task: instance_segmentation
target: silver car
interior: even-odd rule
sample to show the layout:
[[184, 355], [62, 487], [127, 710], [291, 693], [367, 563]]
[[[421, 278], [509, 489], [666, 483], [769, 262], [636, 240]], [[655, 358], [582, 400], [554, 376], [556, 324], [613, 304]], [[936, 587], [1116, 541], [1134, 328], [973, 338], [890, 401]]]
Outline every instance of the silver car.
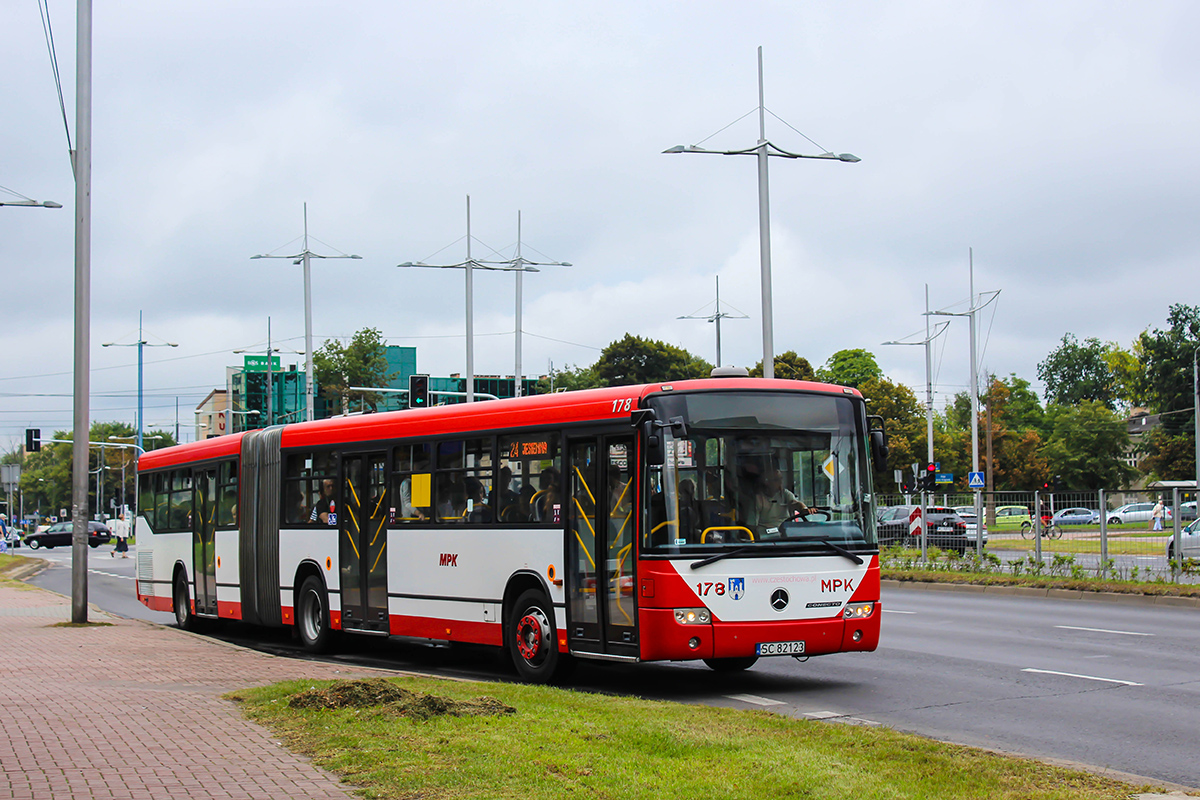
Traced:
[[[1150, 522], [1155, 503], [1140, 502], [1123, 505], [1114, 511], [1108, 512], [1108, 525], [1114, 525], [1135, 522]], [[1173, 519], [1169, 508], [1164, 506], [1163, 522]]]
[[[968, 550], [976, 548], [977, 529], [975, 511], [973, 506], [959, 506], [952, 509], [959, 514], [966, 526], [966, 531], [965, 535], [968, 543], [967, 546]], [[986, 519], [982, 526], [982, 540], [985, 547], [988, 540], [988, 533]]]
[[[1200, 519], [1184, 527], [1180, 533], [1181, 552], [1184, 558], [1200, 558]], [[1174, 537], [1172, 536], [1167, 541], [1165, 552], [1168, 559], [1174, 559]]]

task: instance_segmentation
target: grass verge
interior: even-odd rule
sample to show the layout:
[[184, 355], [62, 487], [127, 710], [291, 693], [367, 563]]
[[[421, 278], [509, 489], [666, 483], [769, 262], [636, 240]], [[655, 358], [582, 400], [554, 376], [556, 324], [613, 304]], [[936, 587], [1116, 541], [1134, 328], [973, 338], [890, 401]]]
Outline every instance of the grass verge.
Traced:
[[448, 701], [475, 701], [483, 694], [517, 710], [515, 714], [495, 716], [436, 716], [425, 721], [400, 714], [388, 705], [330, 709], [292, 708], [290, 697], [332, 682], [301, 681], [239, 691], [228, 696], [242, 703], [248, 717], [269, 727], [293, 748], [357, 787], [369, 798], [554, 798], [569, 796], [604, 798], [744, 798], [750, 796], [862, 800], [866, 798], [1126, 798], [1139, 789], [1106, 777], [934, 741], [886, 729], [798, 720], [763, 712], [692, 706], [513, 684], [486, 684], [419, 678], [399, 678], [388, 681], [411, 691], [437, 695]]
[[[1110, 537], [1108, 544], [1108, 555], [1128, 555], [1161, 556], [1165, 555], [1166, 539], [1159, 537], [1154, 540], [1132, 538], [1128, 539]], [[1097, 539], [1070, 539], [1065, 537], [1060, 539], [1042, 539], [1042, 553], [1100, 554], [1101, 550], [1101, 542]], [[987, 543], [988, 549], [1034, 552], [1035, 548], [1034, 540], [1014, 539], [994, 540]]]
[[0, 554], [0, 580], [4, 585], [23, 590], [34, 590], [35, 587], [10, 577], [22, 570], [22, 568], [36, 560], [29, 558], [8, 554]]
[[881, 579], [913, 582], [928, 582], [1038, 588], [1160, 596], [1200, 597], [1200, 585], [1171, 583], [1154, 581], [1129, 581], [1038, 575], [1014, 575], [960, 571], [949, 571], [942, 569], [881, 569]]

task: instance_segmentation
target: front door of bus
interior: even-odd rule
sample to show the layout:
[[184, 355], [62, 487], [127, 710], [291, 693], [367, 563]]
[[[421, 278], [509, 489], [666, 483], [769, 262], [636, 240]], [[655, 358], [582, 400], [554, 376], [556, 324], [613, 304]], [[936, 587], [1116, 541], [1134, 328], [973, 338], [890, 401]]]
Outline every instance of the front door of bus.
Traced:
[[572, 651], [637, 656], [636, 605], [634, 591], [634, 510], [636, 506], [636, 488], [634, 484], [634, 441], [630, 434], [573, 438], [569, 440], [568, 487], [568, 574], [567, 579], [568, 639]]
[[341, 508], [338, 517], [339, 535], [340, 581], [343, 629], [387, 633], [389, 629], [386, 555], [388, 508], [386, 477], [386, 453], [370, 453], [344, 456], [342, 460], [342, 479]]
[[217, 522], [217, 482], [215, 469], [195, 470], [193, 477], [193, 505], [192, 516], [193, 538], [193, 573], [195, 581], [195, 613], [199, 615], [218, 616], [216, 576], [215, 534]]

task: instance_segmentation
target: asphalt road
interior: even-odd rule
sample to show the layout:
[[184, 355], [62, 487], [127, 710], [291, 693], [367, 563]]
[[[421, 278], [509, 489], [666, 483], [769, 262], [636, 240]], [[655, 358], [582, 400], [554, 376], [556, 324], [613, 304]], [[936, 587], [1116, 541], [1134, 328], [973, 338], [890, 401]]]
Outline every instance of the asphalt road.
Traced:
[[[693, 703], [763, 709], [795, 716], [885, 725], [946, 740], [1035, 756], [1064, 759], [1190, 786], [1200, 786], [1200, 769], [1194, 745], [1200, 701], [1200, 611], [1085, 601], [1022, 598], [907, 588], [885, 592], [883, 630], [879, 651], [867, 654], [841, 654], [799, 662], [791, 658], [762, 659], [748, 672], [733, 676], [714, 673], [701, 664], [676, 663], [629, 666], [583, 663], [572, 682], [577, 688]], [[489, 680], [513, 678], [494, 650], [486, 648], [346, 637], [335, 660]], [[133, 559], [112, 559], [104, 547], [89, 553], [90, 601], [121, 615], [173, 625], [173, 615], [148, 611], [133, 596]], [[305, 658], [286, 633], [225, 623], [216, 636], [284, 655]], [[31, 582], [64, 593], [70, 593], [70, 550], [36, 552], [54, 564]]]

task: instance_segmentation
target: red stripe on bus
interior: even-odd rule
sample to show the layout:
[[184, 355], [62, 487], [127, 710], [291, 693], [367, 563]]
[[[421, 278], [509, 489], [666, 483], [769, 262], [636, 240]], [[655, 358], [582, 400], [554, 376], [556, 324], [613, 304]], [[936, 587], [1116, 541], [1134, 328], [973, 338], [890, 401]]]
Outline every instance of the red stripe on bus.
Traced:
[[443, 619], [398, 615], [390, 615], [390, 634], [397, 635], [499, 646], [503, 645], [503, 636], [501, 624], [493, 623]]

